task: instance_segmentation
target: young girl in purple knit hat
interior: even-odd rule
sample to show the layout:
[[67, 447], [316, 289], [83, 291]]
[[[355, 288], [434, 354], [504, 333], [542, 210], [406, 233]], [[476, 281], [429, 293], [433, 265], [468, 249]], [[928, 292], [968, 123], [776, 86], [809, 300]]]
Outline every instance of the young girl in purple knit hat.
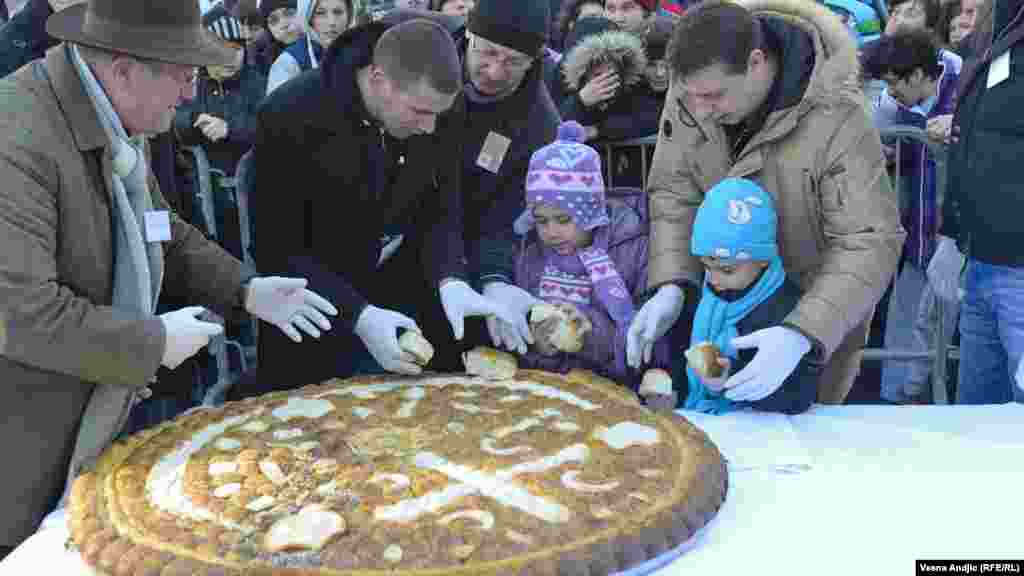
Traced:
[[[516, 284], [542, 301], [555, 305], [580, 322], [584, 346], [577, 353], [560, 350], [539, 339], [520, 363], [525, 367], [564, 372], [574, 368], [589, 369], [636, 390], [639, 378], [627, 370], [625, 362], [625, 337], [636, 310], [636, 298], [646, 289], [648, 237], [642, 196], [638, 191], [630, 197], [606, 199], [599, 152], [583, 143], [585, 132], [579, 123], [572, 121], [561, 123], [555, 142], [536, 151], [531, 158], [525, 188], [527, 209], [516, 223], [516, 232], [525, 237], [516, 268]], [[656, 346], [655, 365], [667, 365], [667, 343]]]

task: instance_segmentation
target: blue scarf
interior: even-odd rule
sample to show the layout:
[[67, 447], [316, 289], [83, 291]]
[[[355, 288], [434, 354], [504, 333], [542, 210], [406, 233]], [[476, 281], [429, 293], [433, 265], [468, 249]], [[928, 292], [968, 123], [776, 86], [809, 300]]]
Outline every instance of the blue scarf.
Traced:
[[[726, 301], [717, 296], [708, 283], [704, 282], [701, 298], [696, 311], [691, 338], [691, 346], [707, 340], [712, 343], [735, 364], [738, 352], [731, 345], [732, 339], [738, 336], [736, 325], [759, 305], [773, 295], [785, 280], [785, 274], [780, 257], [776, 256], [765, 270], [759, 279], [742, 298], [733, 302]], [[723, 414], [737, 408], [734, 402], [705, 388], [699, 377], [691, 368], [687, 367], [689, 387], [688, 394], [684, 404], [685, 409], [714, 414]]]

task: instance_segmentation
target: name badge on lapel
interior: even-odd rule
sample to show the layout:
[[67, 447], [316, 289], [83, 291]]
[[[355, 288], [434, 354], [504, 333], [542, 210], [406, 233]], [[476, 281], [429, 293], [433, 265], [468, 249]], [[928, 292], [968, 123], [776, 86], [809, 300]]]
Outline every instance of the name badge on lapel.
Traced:
[[482, 168], [492, 173], [497, 174], [500, 169], [511, 143], [510, 139], [502, 135], [492, 131], [488, 135], [485, 140], [480, 153], [477, 159], [477, 165]]
[[171, 241], [171, 230], [169, 216], [169, 212], [165, 210], [147, 211], [144, 214], [145, 234], [145, 238], [148, 243]]

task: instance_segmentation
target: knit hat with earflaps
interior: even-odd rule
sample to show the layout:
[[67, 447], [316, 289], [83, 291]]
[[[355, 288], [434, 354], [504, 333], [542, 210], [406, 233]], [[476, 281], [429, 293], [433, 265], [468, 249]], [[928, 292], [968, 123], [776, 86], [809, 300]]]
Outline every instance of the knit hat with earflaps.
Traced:
[[522, 234], [533, 227], [532, 209], [538, 204], [552, 205], [570, 214], [579, 228], [583, 230], [590, 230], [609, 223], [606, 207], [605, 188], [602, 173], [600, 154], [593, 148], [583, 143], [585, 136], [585, 129], [577, 121], [566, 121], [559, 126], [556, 141], [534, 152], [530, 160], [525, 189], [527, 209], [517, 220], [516, 229]]

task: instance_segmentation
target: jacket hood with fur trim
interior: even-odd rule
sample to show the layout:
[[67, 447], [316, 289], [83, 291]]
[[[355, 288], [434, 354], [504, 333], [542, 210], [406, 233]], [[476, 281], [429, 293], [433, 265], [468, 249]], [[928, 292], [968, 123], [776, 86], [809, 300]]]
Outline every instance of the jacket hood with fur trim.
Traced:
[[738, 0], [758, 18], [777, 18], [806, 32], [811, 36], [815, 49], [816, 56], [811, 78], [803, 99], [805, 103], [829, 105], [844, 101], [864, 105], [864, 100], [860, 80], [860, 70], [856, 40], [841, 20], [824, 5], [800, 0]]
[[589, 71], [601, 63], [612, 62], [620, 71], [622, 86], [629, 87], [637, 84], [643, 79], [647, 63], [647, 58], [642, 41], [637, 35], [622, 31], [607, 31], [587, 37], [570, 50], [562, 62], [562, 72], [567, 88], [571, 91], [576, 91], [581, 88]]

